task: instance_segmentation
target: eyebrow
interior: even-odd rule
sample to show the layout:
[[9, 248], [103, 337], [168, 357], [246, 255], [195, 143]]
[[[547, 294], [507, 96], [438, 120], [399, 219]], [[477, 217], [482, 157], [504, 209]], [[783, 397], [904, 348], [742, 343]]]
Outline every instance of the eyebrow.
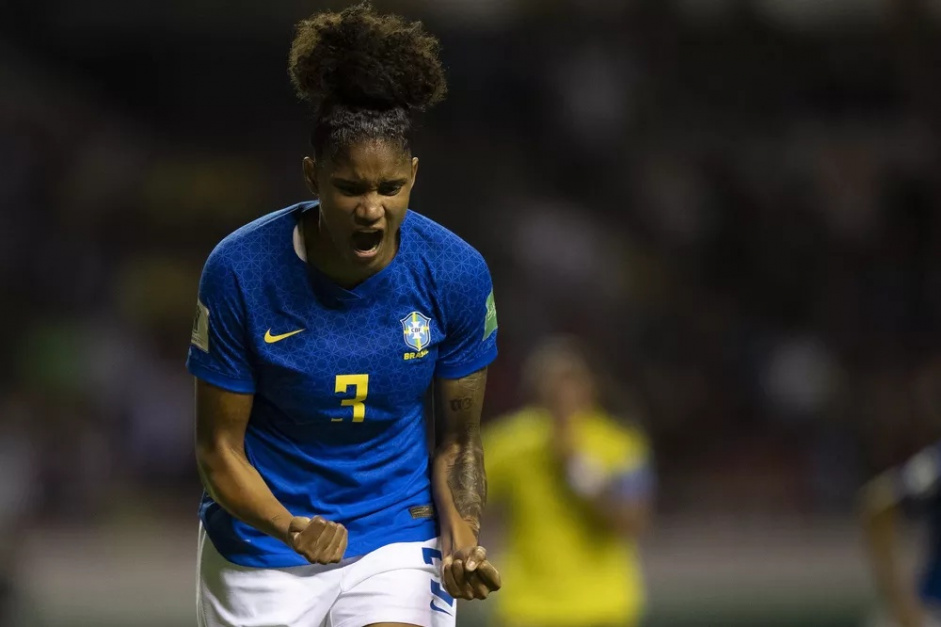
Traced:
[[[361, 180], [354, 180], [337, 177], [331, 177], [331, 182], [335, 185], [346, 185], [355, 187], [372, 185], [372, 182]], [[392, 184], [399, 185], [405, 185], [408, 181], [407, 177], [388, 180], [384, 179], [378, 182], [377, 187], [379, 186]]]

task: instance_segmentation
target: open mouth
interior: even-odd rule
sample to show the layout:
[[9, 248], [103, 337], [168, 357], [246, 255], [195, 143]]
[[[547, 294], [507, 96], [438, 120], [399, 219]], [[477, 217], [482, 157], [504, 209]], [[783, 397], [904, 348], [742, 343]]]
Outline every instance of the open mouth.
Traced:
[[378, 252], [381, 246], [383, 238], [383, 230], [377, 230], [375, 231], [362, 231], [354, 233], [352, 239], [352, 246], [354, 254], [359, 258], [368, 259], [374, 257]]

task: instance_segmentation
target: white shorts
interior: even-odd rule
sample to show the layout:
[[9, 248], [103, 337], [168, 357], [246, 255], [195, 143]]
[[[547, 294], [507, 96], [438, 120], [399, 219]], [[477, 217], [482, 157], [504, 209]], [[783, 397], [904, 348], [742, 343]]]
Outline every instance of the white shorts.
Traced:
[[199, 627], [361, 627], [380, 622], [395, 622], [427, 627], [454, 627], [457, 603], [443, 588], [440, 577], [440, 557], [437, 538], [425, 542], [395, 543], [380, 548], [368, 554], [333, 565], [313, 565], [284, 568], [250, 568], [231, 563], [218, 553], [204, 530], [200, 526], [197, 580], [197, 611]]

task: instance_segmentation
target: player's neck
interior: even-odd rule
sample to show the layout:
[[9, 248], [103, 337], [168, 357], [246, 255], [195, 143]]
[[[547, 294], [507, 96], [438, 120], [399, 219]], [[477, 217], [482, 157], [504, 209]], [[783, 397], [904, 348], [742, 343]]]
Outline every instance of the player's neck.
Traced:
[[305, 249], [308, 264], [342, 288], [349, 290], [353, 289], [388, 266], [392, 261], [397, 253], [399, 240], [397, 236], [395, 248], [377, 263], [369, 266], [361, 266], [351, 263], [343, 258], [321, 223], [319, 212], [305, 214], [299, 225], [300, 233]]

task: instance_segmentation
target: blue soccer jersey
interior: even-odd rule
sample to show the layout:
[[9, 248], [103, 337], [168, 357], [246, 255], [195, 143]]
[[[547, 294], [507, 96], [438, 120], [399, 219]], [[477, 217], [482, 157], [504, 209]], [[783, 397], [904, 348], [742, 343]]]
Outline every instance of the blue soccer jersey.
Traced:
[[[424, 541], [436, 536], [436, 521], [427, 515], [432, 499], [423, 401], [433, 378], [460, 378], [489, 365], [496, 356], [496, 319], [490, 274], [481, 255], [457, 236], [426, 217], [409, 210], [401, 226], [399, 250], [389, 266], [351, 290], [342, 289], [306, 263], [297, 224], [304, 211], [317, 210], [315, 201], [278, 210], [239, 229], [223, 240], [209, 256], [200, 282], [198, 309], [186, 366], [200, 380], [234, 392], [255, 394], [245, 438], [245, 453], [280, 502], [295, 516], [322, 516], [348, 528], [347, 557], [361, 555], [392, 542]], [[280, 541], [240, 522], [204, 493], [199, 515], [217, 551], [234, 563], [252, 567], [285, 567], [306, 564], [306, 560]]]
[[902, 466], [894, 475], [893, 487], [895, 491], [895, 498], [911, 513], [925, 516], [929, 525], [928, 550], [923, 553], [925, 559], [919, 585], [920, 597], [930, 606], [941, 607], [941, 443], [937, 443], [920, 452]]

